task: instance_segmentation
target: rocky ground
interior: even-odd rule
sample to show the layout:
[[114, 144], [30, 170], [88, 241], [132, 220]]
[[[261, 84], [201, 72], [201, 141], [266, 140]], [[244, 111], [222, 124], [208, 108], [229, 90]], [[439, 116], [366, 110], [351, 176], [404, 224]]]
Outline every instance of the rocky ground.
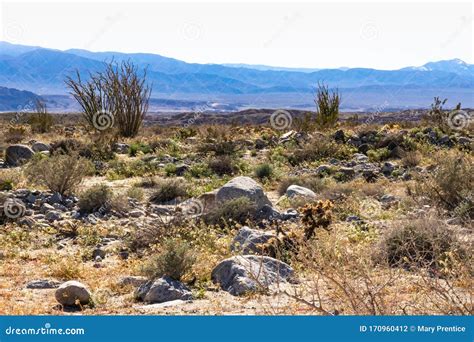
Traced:
[[127, 139], [91, 132], [81, 125], [62, 122], [45, 133], [34, 132], [27, 125], [14, 127], [6, 121], [1, 125], [3, 158], [0, 162], [0, 198], [3, 208], [0, 217], [0, 314], [7, 314], [231, 314], [472, 314], [472, 301], [473, 135], [467, 126], [457, 130], [440, 129], [434, 125], [415, 123], [370, 124], [345, 122], [333, 129], [311, 130], [303, 128], [279, 130], [263, 125], [148, 126], [135, 138]]

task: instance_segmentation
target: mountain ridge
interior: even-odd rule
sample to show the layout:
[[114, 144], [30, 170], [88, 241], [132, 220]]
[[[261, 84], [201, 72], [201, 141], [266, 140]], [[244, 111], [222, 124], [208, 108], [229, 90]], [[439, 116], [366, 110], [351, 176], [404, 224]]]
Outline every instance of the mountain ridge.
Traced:
[[[26, 90], [41, 95], [66, 95], [68, 91], [63, 80], [68, 76], [74, 77], [77, 68], [85, 78], [89, 73], [103, 70], [105, 62], [130, 60], [142, 68], [147, 68], [148, 79], [153, 85], [153, 97], [173, 99], [193, 97], [198, 100], [202, 100], [238, 104], [245, 106], [267, 104], [271, 106], [278, 106], [281, 97], [289, 98], [289, 106], [302, 106], [311, 105], [314, 89], [318, 82], [323, 82], [334, 88], [353, 90], [364, 97], [364, 89], [373, 93], [370, 98], [374, 100], [379, 93], [381, 103], [391, 99], [395, 106], [410, 107], [429, 102], [433, 96], [443, 96], [442, 92], [447, 90], [451, 93], [460, 94], [458, 101], [466, 102], [470, 106], [474, 106], [474, 100], [467, 91], [474, 89], [474, 66], [457, 59], [434, 62], [429, 62], [419, 67], [409, 67], [393, 70], [380, 70], [368, 68], [317, 69], [274, 67], [259, 65], [255, 66], [242, 64], [225, 65], [189, 63], [172, 58], [149, 53], [96, 52], [78, 49], [59, 50], [0, 42], [0, 85], [5, 87]], [[416, 101], [405, 101], [397, 96], [396, 88], [413, 91], [408, 98], [416, 97]], [[370, 100], [367, 106], [372, 107], [377, 104]], [[351, 100], [343, 104], [349, 107], [353, 104]]]

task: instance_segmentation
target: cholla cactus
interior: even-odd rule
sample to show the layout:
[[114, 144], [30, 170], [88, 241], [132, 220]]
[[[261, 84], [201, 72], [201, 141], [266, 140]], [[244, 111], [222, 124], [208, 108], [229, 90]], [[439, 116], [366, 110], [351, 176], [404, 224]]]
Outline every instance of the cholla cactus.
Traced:
[[328, 200], [323, 201], [319, 199], [319, 201], [312, 203], [306, 205], [300, 209], [302, 216], [302, 222], [305, 226], [305, 239], [307, 240], [311, 238], [314, 234], [315, 230], [320, 227], [327, 230], [332, 220], [332, 213], [333, 203]]

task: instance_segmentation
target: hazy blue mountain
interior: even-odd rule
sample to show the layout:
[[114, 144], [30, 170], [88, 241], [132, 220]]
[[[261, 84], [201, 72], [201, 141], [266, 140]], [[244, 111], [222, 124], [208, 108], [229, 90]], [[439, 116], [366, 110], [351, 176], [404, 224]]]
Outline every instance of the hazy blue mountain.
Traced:
[[15, 89], [3, 87], [0, 86], [0, 111], [26, 111], [31, 110], [34, 106], [35, 101], [40, 98], [36, 94], [26, 91], [22, 91]]
[[[420, 67], [409, 67], [397, 70], [379, 70], [367, 68], [311, 69], [278, 68], [259, 65], [227, 65], [189, 63], [155, 54], [143, 53], [97, 52], [74, 49], [63, 51], [4, 43], [0, 43], [0, 86], [27, 90], [42, 95], [65, 95], [68, 91], [64, 83], [66, 76], [73, 76], [77, 68], [85, 78], [89, 73], [104, 69], [106, 61], [113, 61], [131, 60], [141, 68], [147, 68], [148, 79], [153, 85], [153, 98], [180, 100], [207, 101], [245, 106], [260, 105], [275, 106], [285, 99], [289, 106], [303, 107], [311, 105], [313, 92], [319, 81], [358, 95], [357, 101], [350, 97], [345, 103], [349, 108], [357, 102], [357, 109], [367, 93], [368, 107], [373, 107], [385, 101], [393, 100], [393, 105], [414, 106], [425, 102], [427, 107], [433, 94], [441, 96], [446, 92], [459, 95], [453, 100], [474, 107], [473, 91], [474, 87], [474, 66], [457, 60], [430, 62]], [[406, 94], [406, 104], [398, 97], [399, 93]]]

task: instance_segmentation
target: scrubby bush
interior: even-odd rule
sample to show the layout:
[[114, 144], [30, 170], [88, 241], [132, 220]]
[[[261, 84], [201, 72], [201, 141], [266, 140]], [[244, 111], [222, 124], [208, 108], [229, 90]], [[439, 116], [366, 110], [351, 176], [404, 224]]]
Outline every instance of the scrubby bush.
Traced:
[[62, 194], [72, 193], [86, 176], [92, 173], [93, 167], [90, 161], [76, 155], [55, 155], [50, 157], [38, 158], [29, 163], [25, 171], [26, 174], [29, 179], [47, 187], [52, 191]]
[[422, 157], [421, 153], [417, 151], [410, 151], [403, 153], [402, 162], [403, 166], [408, 167], [414, 167], [420, 164]]
[[62, 154], [68, 154], [68, 155], [76, 153], [83, 157], [87, 157], [91, 154], [88, 150], [86, 144], [76, 139], [69, 138], [67, 139], [59, 140], [51, 143], [51, 155]]
[[437, 166], [432, 174], [422, 177], [420, 176], [416, 178], [414, 183], [408, 187], [408, 193], [416, 200], [424, 200], [441, 208], [448, 210], [451, 215], [460, 217], [468, 220], [474, 218], [474, 162], [470, 156], [461, 152], [441, 152], [434, 157], [437, 162]]
[[151, 153], [154, 151], [153, 150], [150, 146], [150, 145], [140, 142], [134, 142], [136, 143], [132, 143], [129, 148], [129, 153], [130, 157], [134, 157], [137, 156], [138, 153], [147, 154]]
[[339, 117], [339, 107], [341, 99], [340, 95], [338, 90], [332, 91], [329, 90], [328, 86], [322, 84], [318, 84], [318, 88], [316, 94], [315, 102], [317, 107], [316, 122], [317, 125], [322, 128], [330, 127], [334, 126], [337, 122]]
[[391, 230], [385, 233], [380, 243], [380, 256], [392, 266], [408, 268], [415, 267], [425, 267], [438, 270], [447, 266], [450, 257], [463, 258], [466, 256], [466, 251], [462, 248], [462, 244], [455, 234], [443, 221], [432, 218], [423, 218], [418, 220], [399, 223], [393, 226]]
[[305, 144], [301, 147], [297, 147], [286, 152], [288, 160], [292, 165], [298, 165], [304, 162], [311, 162], [329, 158], [345, 159], [349, 157], [352, 152], [348, 146], [343, 144], [338, 144], [327, 137], [318, 135]]
[[51, 128], [54, 123], [54, 117], [48, 113], [47, 108], [45, 103], [40, 100], [35, 101], [36, 112], [30, 115], [28, 119], [28, 123], [30, 124], [31, 128], [34, 133], [45, 133], [50, 132]]
[[28, 130], [25, 126], [21, 125], [10, 125], [7, 130], [5, 134], [5, 141], [8, 143], [18, 143], [25, 139], [28, 132]]
[[107, 179], [114, 180], [135, 177], [149, 176], [157, 173], [158, 169], [156, 165], [146, 162], [142, 160], [136, 160], [129, 162], [122, 160], [112, 160], [109, 164], [109, 169], [107, 173]]
[[126, 193], [127, 196], [136, 200], [141, 201], [144, 197], [144, 192], [141, 188], [134, 186], [130, 188], [129, 188]]
[[257, 166], [254, 172], [256, 177], [261, 180], [268, 179], [272, 178], [273, 174], [273, 168], [271, 164], [266, 163]]
[[159, 254], [146, 264], [142, 272], [151, 279], [167, 276], [179, 281], [189, 272], [195, 261], [195, 255], [188, 242], [175, 238], [166, 238], [160, 246], [160, 250]]
[[173, 179], [163, 179], [165, 180], [158, 181], [155, 187], [155, 189], [150, 197], [149, 201], [156, 204], [161, 204], [172, 201], [178, 201], [184, 199], [187, 195], [187, 191], [186, 186], [181, 180]]
[[99, 210], [108, 210], [111, 198], [112, 198], [112, 191], [107, 185], [103, 184], [98, 184], [86, 190], [80, 195], [78, 205], [81, 212], [90, 213], [95, 212]]
[[250, 220], [254, 217], [256, 209], [256, 205], [251, 200], [246, 197], [243, 197], [234, 199], [221, 203], [208, 213], [204, 216], [204, 220], [207, 224], [214, 225], [225, 225], [230, 223], [234, 223], [245, 224], [249, 220]]
[[214, 158], [213, 158], [209, 161], [207, 166], [209, 170], [210, 170], [214, 173], [220, 176], [227, 175], [232, 175], [236, 171], [236, 167], [234, 163], [234, 160], [229, 156], [225, 155], [221, 155]]

